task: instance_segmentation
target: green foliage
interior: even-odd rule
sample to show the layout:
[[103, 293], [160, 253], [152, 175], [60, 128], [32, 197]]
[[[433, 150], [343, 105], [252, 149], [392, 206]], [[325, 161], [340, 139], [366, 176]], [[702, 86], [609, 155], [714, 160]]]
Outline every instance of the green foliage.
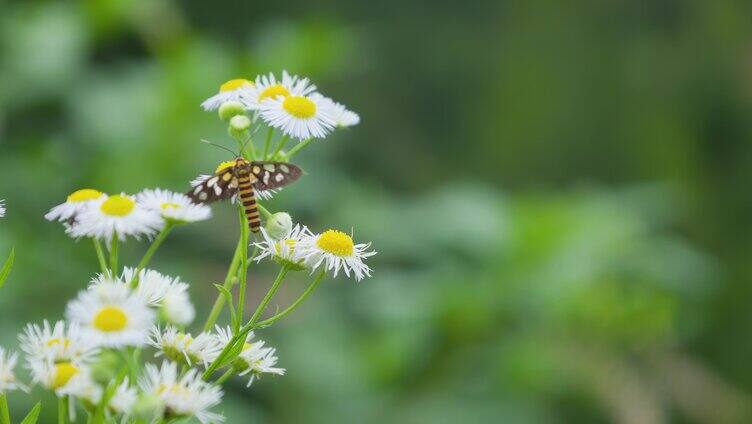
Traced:
[[12, 269], [15, 257], [15, 249], [13, 248], [10, 253], [8, 257], [0, 269], [0, 288], [2, 288]]

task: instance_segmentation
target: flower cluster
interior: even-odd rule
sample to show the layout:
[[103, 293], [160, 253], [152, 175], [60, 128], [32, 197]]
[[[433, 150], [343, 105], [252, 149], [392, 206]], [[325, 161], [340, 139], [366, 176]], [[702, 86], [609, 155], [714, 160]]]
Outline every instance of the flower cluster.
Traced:
[[[316, 234], [303, 224], [295, 224], [287, 212], [272, 213], [256, 201], [269, 201], [283, 186], [297, 179], [303, 172], [288, 161], [314, 138], [323, 138], [336, 129], [358, 124], [358, 115], [320, 93], [308, 79], [283, 73], [280, 79], [271, 74], [259, 76], [254, 80], [236, 79], [222, 84], [218, 93], [201, 104], [205, 110], [218, 110], [221, 119], [228, 122], [228, 133], [241, 149], [237, 159], [219, 164], [213, 174], [201, 176], [190, 183], [187, 195], [162, 189], [146, 189], [134, 195], [110, 194], [91, 188], [77, 189], [45, 215], [46, 220], [61, 222], [70, 237], [92, 239], [100, 271], [66, 304], [64, 320], [28, 324], [17, 338], [30, 382], [58, 396], [61, 422], [83, 410], [90, 422], [169, 422], [191, 417], [204, 424], [223, 422], [223, 415], [215, 410], [223, 398], [222, 384], [232, 377], [241, 377], [250, 385], [264, 375], [284, 375], [286, 370], [278, 365], [277, 349], [256, 338], [256, 333], [291, 313], [313, 292], [324, 276], [344, 276], [360, 281], [373, 273], [366, 260], [376, 254], [367, 243], [356, 243], [351, 236], [334, 228]], [[216, 284], [219, 293], [201, 328], [191, 328], [197, 316], [189, 295], [190, 283], [150, 268], [152, 258], [174, 227], [210, 219], [213, 214], [207, 202], [230, 199], [240, 216], [239, 240], [223, 284]], [[276, 278], [252, 313], [246, 313], [246, 282], [250, 265], [268, 259], [280, 267]], [[306, 271], [313, 276], [306, 289], [286, 309], [266, 316], [267, 307], [289, 272]], [[0, 347], [0, 403], [9, 391], [29, 389], [16, 376], [17, 355]], [[151, 241], [137, 265], [120, 267], [120, 245], [133, 239]], [[253, 135], [266, 126], [264, 145], [254, 145]], [[228, 325], [217, 324], [225, 306], [231, 317]], [[291, 138], [300, 142], [286, 152], [284, 148]], [[241, 183], [241, 171], [255, 176]], [[0, 199], [0, 218], [5, 214], [4, 202]], [[248, 254], [251, 247], [259, 253]]]

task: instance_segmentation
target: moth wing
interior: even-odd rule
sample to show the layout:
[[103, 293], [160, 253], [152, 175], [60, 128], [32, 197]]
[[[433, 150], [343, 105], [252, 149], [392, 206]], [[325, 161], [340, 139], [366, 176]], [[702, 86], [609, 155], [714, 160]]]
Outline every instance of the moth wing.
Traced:
[[256, 181], [252, 185], [257, 190], [267, 190], [279, 188], [290, 184], [294, 182], [302, 175], [303, 171], [297, 166], [290, 163], [283, 162], [263, 161], [259, 161], [250, 163], [250, 170]]
[[217, 201], [229, 199], [237, 193], [238, 189], [238, 180], [233, 171], [233, 168], [227, 168], [213, 175], [207, 175], [197, 178], [192, 184], [193, 188], [185, 194], [195, 203], [211, 203]]

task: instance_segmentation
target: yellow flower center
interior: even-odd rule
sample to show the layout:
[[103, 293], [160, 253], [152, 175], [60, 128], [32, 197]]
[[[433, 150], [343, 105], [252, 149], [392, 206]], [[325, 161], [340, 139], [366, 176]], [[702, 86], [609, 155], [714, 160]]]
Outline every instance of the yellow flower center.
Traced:
[[354, 249], [354, 244], [352, 238], [346, 234], [340, 231], [330, 229], [321, 234], [317, 241], [317, 246], [327, 252], [341, 257], [352, 256]]
[[184, 346], [187, 347], [193, 342], [193, 338], [190, 334], [178, 333], [176, 337], [178, 341], [184, 343]]
[[252, 82], [246, 79], [233, 79], [226, 82], [221, 85], [219, 91], [222, 92], [232, 91], [245, 86], [252, 86], [253, 84]]
[[78, 373], [79, 369], [70, 362], [62, 362], [55, 365], [54, 376], [53, 380], [51, 385], [53, 389], [57, 389], [62, 387], [66, 385], [72, 377]]
[[53, 338], [47, 341], [46, 346], [51, 347], [62, 344], [63, 347], [67, 349], [70, 345], [70, 340], [67, 338]]
[[115, 332], [123, 330], [126, 326], [129, 319], [122, 309], [116, 306], [104, 306], [95, 316], [93, 322], [93, 326], [99, 330], [105, 332]]
[[80, 189], [70, 194], [66, 199], [70, 202], [82, 202], [96, 199], [100, 197], [103, 193], [99, 191], [92, 189]]
[[243, 344], [242, 352], [244, 352], [253, 347], [253, 343], [249, 343], [247, 342]]
[[100, 208], [104, 214], [112, 216], [125, 216], [131, 213], [135, 206], [135, 202], [126, 196], [118, 195], [113, 195], [103, 202]]
[[177, 209], [181, 208], [181, 205], [171, 202], [161, 203], [161, 209], [164, 210], [173, 209]]
[[306, 119], [313, 117], [316, 112], [316, 104], [308, 98], [303, 96], [287, 96], [283, 103], [283, 107], [288, 113], [297, 118]]
[[268, 87], [261, 93], [258, 100], [260, 102], [268, 98], [273, 98], [279, 96], [288, 97], [290, 94], [287, 88], [280, 84], [276, 84]]
[[215, 171], [215, 174], [220, 172], [228, 168], [235, 166], [236, 161], [234, 160], [230, 160], [232, 161], [224, 161], [219, 164]]

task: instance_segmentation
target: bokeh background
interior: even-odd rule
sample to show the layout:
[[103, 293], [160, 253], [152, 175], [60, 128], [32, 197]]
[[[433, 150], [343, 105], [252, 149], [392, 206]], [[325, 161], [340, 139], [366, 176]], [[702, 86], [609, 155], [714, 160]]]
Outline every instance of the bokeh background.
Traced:
[[[322, 91], [360, 113], [363, 124], [314, 144], [296, 158], [309, 175], [268, 204], [319, 230], [338, 227], [375, 246], [374, 277], [359, 284], [344, 279], [330, 280], [294, 315], [261, 335], [275, 346], [288, 376], [264, 378], [248, 390], [240, 379], [229, 384], [224, 409], [230, 423], [475, 423], [508, 422], [728, 423], [752, 421], [752, 306], [752, 195], [752, 4], [745, 1], [498, 0], [494, 1], [284, 1], [274, 2], [93, 0], [80, 2], [0, 2], [0, 198], [5, 198], [9, 213], [0, 222], [0, 253], [16, 246], [16, 265], [0, 297], [0, 344], [12, 348], [24, 322], [61, 317], [66, 303], [97, 270], [91, 245], [69, 240], [59, 225], [44, 221], [42, 215], [74, 189], [90, 186], [114, 193], [156, 186], [182, 191], [196, 174], [212, 170], [227, 154], [198, 142], [201, 137], [228, 143], [223, 124], [197, 106], [227, 79], [285, 70], [311, 77]], [[179, 229], [160, 251], [152, 265], [190, 281], [192, 298], [204, 312], [216, 294], [211, 284], [222, 279], [237, 239], [235, 214], [228, 205], [218, 205], [213, 220]], [[273, 277], [274, 268], [266, 263], [252, 270], [250, 302], [256, 302]], [[307, 276], [298, 274], [287, 282], [276, 302], [282, 307], [303, 289]], [[10, 394], [11, 410], [19, 417], [41, 392]], [[125, 259], [134, 264], [146, 245], [132, 242], [124, 250]], [[43, 422], [54, 421], [54, 404], [47, 398]]]

